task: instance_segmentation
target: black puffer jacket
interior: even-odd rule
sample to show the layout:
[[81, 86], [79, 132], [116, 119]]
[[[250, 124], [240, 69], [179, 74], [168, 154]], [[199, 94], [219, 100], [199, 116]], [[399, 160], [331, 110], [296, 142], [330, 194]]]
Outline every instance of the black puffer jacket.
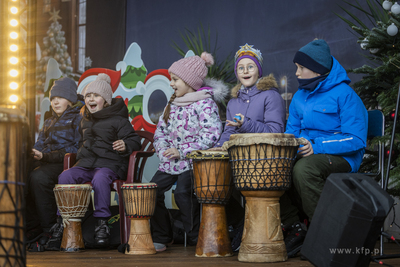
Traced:
[[[140, 137], [135, 132], [128, 118], [128, 109], [122, 99], [112, 99], [112, 105], [92, 114], [86, 111], [84, 117], [81, 122], [81, 146], [77, 154], [77, 161], [74, 166], [89, 168], [99, 168], [106, 167], [117, 173], [120, 178], [125, 181], [128, 167], [129, 157], [132, 152], [141, 149]], [[126, 145], [126, 152], [120, 153], [113, 149], [113, 142], [122, 139]]]

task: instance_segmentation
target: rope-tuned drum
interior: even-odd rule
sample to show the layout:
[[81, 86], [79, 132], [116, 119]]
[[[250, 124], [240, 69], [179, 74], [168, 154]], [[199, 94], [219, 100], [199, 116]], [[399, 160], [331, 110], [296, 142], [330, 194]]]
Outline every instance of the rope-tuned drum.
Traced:
[[232, 256], [233, 254], [230, 244], [225, 211], [225, 206], [228, 202], [232, 192], [233, 180], [232, 182], [231, 170], [228, 153], [223, 151], [210, 151], [206, 150], [202, 151], [198, 150], [191, 153], [186, 157], [192, 160], [194, 180], [194, 189], [198, 200], [202, 205], [202, 215], [195, 255], [198, 257], [217, 257]]
[[0, 107], [0, 186], [1, 190], [0, 199], [0, 266], [26, 266], [26, 252], [24, 244], [24, 217], [23, 202], [26, 172], [26, 165], [30, 147], [28, 148], [29, 139], [28, 135], [29, 131], [28, 123], [27, 119], [20, 110], [14, 108]]
[[128, 246], [124, 254], [138, 255], [151, 254], [155, 254], [156, 252], [152, 239], [150, 231], [149, 219], [153, 216], [156, 204], [156, 199], [157, 185], [154, 183], [133, 183], [131, 184], [125, 184], [121, 186], [121, 191], [122, 193], [125, 211], [125, 215], [131, 219], [131, 226]]
[[231, 135], [230, 140], [224, 143], [224, 147], [228, 150], [232, 168], [235, 186], [246, 197], [245, 218], [244, 230], [243, 232], [241, 246], [239, 251], [238, 260], [246, 262], [270, 262], [283, 261], [287, 260], [287, 255], [280, 223], [279, 197], [289, 188], [291, 183], [291, 174], [297, 151], [299, 145], [304, 143], [303, 139], [297, 139], [292, 135], [286, 134], [260, 133], [258, 134], [235, 134]]
[[58, 210], [63, 219], [64, 229], [60, 251], [69, 252], [76, 252], [83, 251], [85, 248], [82, 234], [81, 221], [83, 217], [84, 217], [89, 205], [92, 186], [87, 184], [56, 184], [53, 190], [54, 192]]

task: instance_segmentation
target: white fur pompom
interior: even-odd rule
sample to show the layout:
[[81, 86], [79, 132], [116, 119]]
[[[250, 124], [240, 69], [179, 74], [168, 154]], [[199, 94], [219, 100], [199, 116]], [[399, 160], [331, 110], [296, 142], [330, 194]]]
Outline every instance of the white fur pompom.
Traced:
[[214, 60], [213, 56], [210, 53], [204, 52], [201, 54], [201, 58], [205, 61], [205, 65], [208, 67], [213, 65], [214, 64]]
[[204, 80], [204, 84], [205, 86], [213, 88], [213, 97], [216, 102], [221, 103], [224, 101], [225, 102], [230, 91], [227, 85], [221, 80], [217, 80], [213, 78], [207, 78]]
[[107, 82], [109, 84], [111, 83], [111, 79], [108, 75], [104, 73], [100, 73], [97, 77], [96, 80], [103, 80]]

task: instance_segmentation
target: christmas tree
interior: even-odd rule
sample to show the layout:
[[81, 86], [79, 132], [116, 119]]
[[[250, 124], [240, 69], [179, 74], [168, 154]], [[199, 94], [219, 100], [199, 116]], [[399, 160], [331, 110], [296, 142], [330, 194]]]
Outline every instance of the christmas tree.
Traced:
[[[360, 18], [343, 8], [351, 16], [352, 21], [340, 16], [359, 36], [358, 41], [361, 49], [370, 52], [365, 56], [369, 59], [369, 63], [356, 69], [351, 69], [350, 72], [364, 75], [361, 80], [353, 84], [354, 89], [362, 99], [367, 109], [378, 109], [382, 111], [386, 117], [385, 122], [385, 137], [375, 137], [371, 143], [376, 145], [380, 140], [385, 146], [385, 155], [386, 159], [385, 166], [387, 166], [387, 161], [394, 122], [393, 121], [399, 87], [400, 75], [400, 34], [397, 33], [400, 26], [400, 5], [392, 1], [384, 0], [365, 0], [368, 9], [363, 8], [359, 3], [355, 4], [345, 1], [344, 2], [362, 12], [366, 17]], [[400, 156], [399, 158], [400, 145], [399, 134], [396, 134], [393, 145], [392, 158], [390, 166], [390, 173], [389, 192], [396, 195], [400, 195]], [[366, 155], [359, 172], [372, 172], [376, 171], [377, 165], [376, 154], [367, 150]], [[398, 133], [400, 128], [400, 121], [396, 125], [396, 133]], [[373, 25], [369, 27], [363, 21]]]
[[38, 93], [43, 93], [45, 88], [44, 89], [44, 85], [46, 78], [46, 73], [48, 61], [50, 58], [54, 58], [59, 64], [62, 72], [62, 76], [67, 76], [72, 73], [71, 60], [70, 56], [67, 51], [67, 46], [65, 43], [66, 39], [64, 36], [65, 32], [61, 30], [62, 28], [58, 21], [61, 17], [57, 14], [61, 11], [56, 11], [53, 8], [53, 12], [49, 12], [51, 16], [49, 21], [53, 21], [50, 26], [47, 32], [47, 36], [43, 38], [43, 43], [44, 47], [42, 50], [42, 56], [37, 64], [36, 71], [36, 88]]

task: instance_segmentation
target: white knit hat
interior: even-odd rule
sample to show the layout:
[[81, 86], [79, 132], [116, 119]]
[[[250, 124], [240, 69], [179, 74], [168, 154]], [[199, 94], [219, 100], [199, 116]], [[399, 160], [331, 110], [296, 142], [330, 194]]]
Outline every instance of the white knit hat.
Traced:
[[90, 93], [95, 93], [100, 95], [104, 98], [107, 103], [111, 105], [112, 99], [112, 89], [110, 84], [111, 80], [111, 79], [108, 75], [104, 73], [100, 73], [97, 77], [95, 81], [92, 82], [87, 85], [85, 90], [84, 95], [85, 96]]

